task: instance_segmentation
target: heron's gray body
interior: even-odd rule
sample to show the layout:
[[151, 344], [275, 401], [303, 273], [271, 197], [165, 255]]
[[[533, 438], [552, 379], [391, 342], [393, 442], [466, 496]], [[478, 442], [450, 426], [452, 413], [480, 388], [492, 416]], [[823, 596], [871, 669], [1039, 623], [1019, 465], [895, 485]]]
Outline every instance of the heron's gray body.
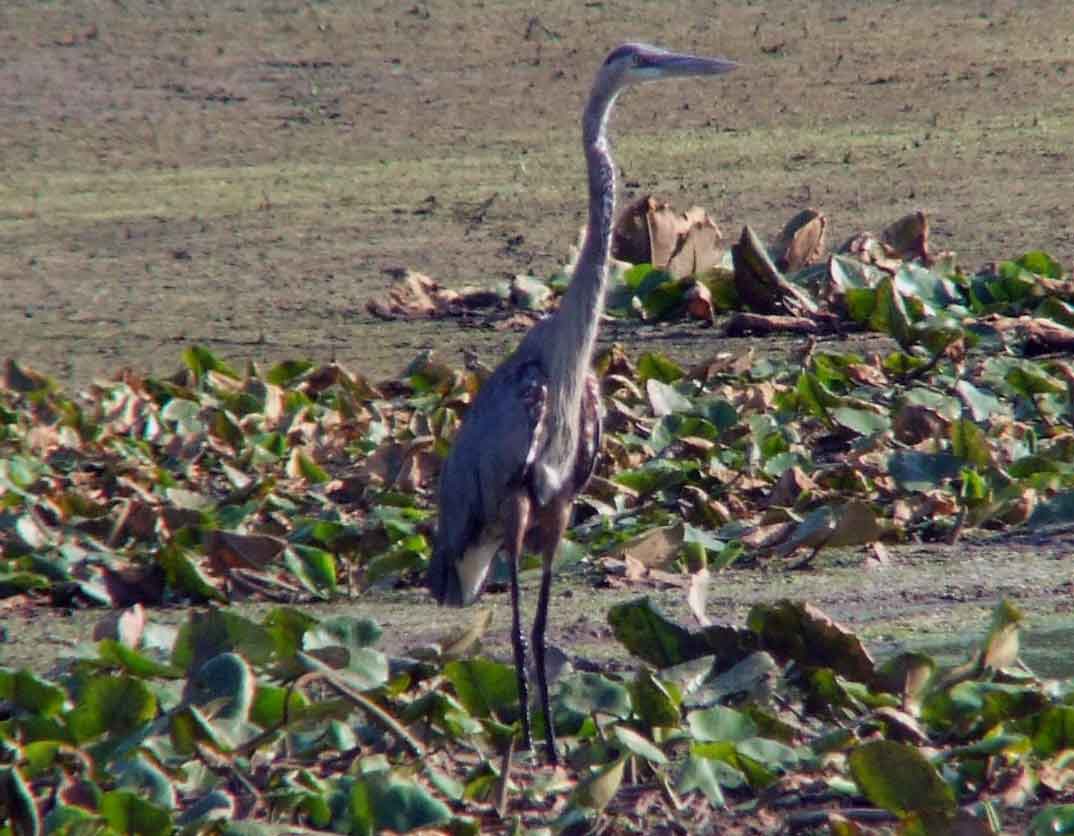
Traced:
[[[540, 360], [529, 359], [522, 347], [490, 376], [479, 392], [456, 439], [441, 476], [440, 513], [437, 540], [428, 576], [430, 588], [441, 603], [465, 607], [480, 595], [491, 562], [504, 543], [504, 497], [515, 491], [525, 492], [538, 510], [566, 492], [571, 498], [585, 486], [595, 467], [601, 432], [599, 388], [595, 376], [587, 374], [577, 409], [571, 417], [578, 428], [569, 434], [567, 455], [557, 459], [554, 454], [557, 439], [549, 432], [551, 411], [566, 398], [549, 383], [552, 379]], [[527, 546], [537, 552], [542, 548], [540, 524], [527, 531]], [[482, 450], [478, 458], [467, 454], [473, 448]]]
[[600, 444], [601, 416], [598, 384], [590, 370], [603, 303], [614, 213], [615, 169], [606, 138], [606, 121], [619, 91], [631, 83], [668, 77], [718, 74], [734, 68], [731, 62], [677, 54], [642, 44], [623, 44], [610, 52], [597, 74], [581, 123], [588, 178], [588, 224], [571, 282], [557, 311], [537, 324], [485, 382], [466, 415], [441, 474], [437, 541], [427, 575], [428, 586], [441, 604], [466, 605], [481, 594], [492, 558], [503, 547], [511, 557], [512, 631], [524, 743], [530, 744], [526, 648], [520, 625], [518, 562], [524, 545], [543, 554], [543, 572], [532, 636], [549, 759], [556, 760], [545, 670], [544, 638], [553, 560], [574, 499], [593, 473]]

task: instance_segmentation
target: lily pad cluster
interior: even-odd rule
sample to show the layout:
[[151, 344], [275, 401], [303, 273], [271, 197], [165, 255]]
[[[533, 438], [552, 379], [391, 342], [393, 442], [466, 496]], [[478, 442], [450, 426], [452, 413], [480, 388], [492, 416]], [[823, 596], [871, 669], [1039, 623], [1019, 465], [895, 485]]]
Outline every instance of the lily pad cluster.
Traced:
[[[564, 558], [594, 562], [615, 578], [632, 582], [654, 572], [698, 571], [776, 555], [806, 561], [823, 548], [867, 546], [882, 559], [884, 542], [956, 539], [968, 526], [997, 529], [1068, 521], [1074, 512], [1074, 438], [1071, 396], [1074, 368], [1064, 354], [1037, 352], [1066, 327], [1068, 282], [1049, 256], [1034, 252], [973, 276], [940, 274], [919, 263], [899, 262], [894, 274], [847, 255], [804, 269], [823, 272], [824, 295], [851, 319], [894, 338], [854, 352], [838, 341], [810, 342], [793, 362], [746, 353], [719, 353], [693, 369], [651, 351], [632, 361], [618, 345], [602, 351], [596, 363], [605, 402], [607, 431], [598, 473], [580, 502]], [[185, 598], [223, 602], [251, 596], [284, 602], [417, 578], [427, 561], [435, 523], [431, 509], [440, 463], [487, 370], [478, 363], [460, 371], [429, 356], [418, 357], [399, 379], [374, 383], [337, 365], [285, 362], [264, 371], [252, 365], [240, 372], [201, 347], [183, 352], [184, 370], [167, 380], [125, 373], [69, 397], [44, 375], [8, 360], [0, 382], [0, 594], [59, 604], [120, 606]], [[651, 303], [662, 286], [630, 277], [645, 266], [628, 271], [617, 292], [642, 292]]]
[[279, 834], [306, 830], [365, 834], [427, 830], [465, 834], [506, 829], [563, 832], [686, 832], [778, 820], [784, 810], [791, 829], [863, 834], [876, 832], [993, 834], [1014, 819], [1036, 834], [1073, 832], [1074, 806], [1045, 802], [1070, 799], [1074, 737], [1074, 682], [1043, 680], [1017, 663], [1019, 611], [1002, 603], [980, 645], [963, 665], [943, 670], [926, 654], [904, 653], [877, 664], [854, 635], [811, 606], [787, 601], [755, 607], [743, 628], [716, 626], [692, 631], [668, 620], [644, 598], [617, 605], [608, 615], [616, 635], [643, 664], [628, 674], [562, 671], [555, 686], [554, 712], [566, 766], [539, 768], [518, 753], [517, 682], [512, 666], [471, 653], [484, 625], [479, 618], [470, 637], [415, 657], [389, 657], [377, 648], [381, 628], [367, 618], [337, 617], [320, 620], [292, 607], [278, 607], [256, 622], [227, 609], [194, 610], [179, 628], [153, 624], [139, 605], [106, 622], [62, 674], [51, 678], [0, 667], [0, 833]]

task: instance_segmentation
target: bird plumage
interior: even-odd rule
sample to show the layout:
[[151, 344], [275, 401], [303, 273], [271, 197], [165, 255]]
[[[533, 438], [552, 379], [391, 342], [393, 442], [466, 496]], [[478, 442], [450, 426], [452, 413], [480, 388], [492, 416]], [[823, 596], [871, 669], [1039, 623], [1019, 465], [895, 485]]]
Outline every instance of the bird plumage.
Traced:
[[601, 424], [599, 387], [590, 370], [603, 304], [614, 213], [615, 170], [606, 138], [606, 122], [618, 93], [630, 84], [667, 77], [724, 73], [736, 66], [730, 62], [679, 54], [642, 44], [623, 44], [610, 52], [598, 71], [581, 121], [588, 180], [588, 224], [571, 281], [557, 311], [533, 327], [517, 348], [486, 380], [466, 415], [441, 473], [437, 539], [426, 582], [439, 603], [465, 606], [480, 595], [493, 557], [502, 546], [511, 557], [512, 637], [517, 673], [524, 744], [530, 746], [526, 649], [520, 625], [518, 562], [524, 545], [543, 555], [543, 571], [532, 637], [549, 760], [556, 761], [544, 660], [544, 637], [553, 558], [566, 527], [571, 504], [593, 473], [600, 442]]

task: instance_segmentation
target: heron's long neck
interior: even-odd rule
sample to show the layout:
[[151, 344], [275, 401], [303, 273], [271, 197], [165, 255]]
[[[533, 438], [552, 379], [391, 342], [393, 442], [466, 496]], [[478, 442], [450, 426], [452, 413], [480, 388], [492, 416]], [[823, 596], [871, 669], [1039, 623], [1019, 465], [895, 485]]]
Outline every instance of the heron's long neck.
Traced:
[[572, 391], [569, 396], [575, 404], [580, 396], [580, 385], [590, 365], [603, 306], [614, 214], [615, 186], [614, 166], [606, 136], [605, 126], [615, 95], [602, 95], [594, 93], [583, 115], [583, 148], [586, 160], [588, 181], [588, 221], [584, 239], [572, 279], [555, 317], [553, 328], [556, 339], [547, 346], [551, 349], [548, 358], [552, 380], [578, 382], [578, 391]]

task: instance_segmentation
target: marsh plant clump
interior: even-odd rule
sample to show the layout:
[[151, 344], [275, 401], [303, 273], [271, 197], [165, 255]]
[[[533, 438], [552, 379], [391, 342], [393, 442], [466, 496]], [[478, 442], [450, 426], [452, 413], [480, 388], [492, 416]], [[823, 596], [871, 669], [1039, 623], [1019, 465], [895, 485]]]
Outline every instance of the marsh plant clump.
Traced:
[[[554, 708], [568, 763], [561, 769], [518, 768], [515, 672], [477, 649], [486, 621], [417, 655], [391, 656], [378, 648], [379, 626], [365, 617], [314, 618], [295, 605], [415, 583], [429, 556], [432, 496], [441, 459], [487, 371], [477, 363], [464, 371], [422, 355], [397, 379], [376, 382], [339, 366], [296, 361], [238, 370], [200, 346], [184, 351], [182, 371], [166, 379], [125, 371], [71, 396], [28, 366], [8, 360], [0, 382], [0, 597], [12, 613], [40, 606], [120, 609], [66, 668], [50, 675], [0, 668], [0, 805], [11, 832], [290, 832], [296, 826], [345, 832], [532, 828], [688, 831], [703, 826], [827, 828], [830, 832], [997, 833], [1011, 817], [1042, 834], [1074, 828], [1069, 802], [1072, 682], [1042, 678], [1018, 662], [1019, 609], [1001, 601], [984, 636], [962, 665], [945, 668], [926, 654], [904, 653], [877, 663], [854, 634], [805, 601], [755, 606], [742, 626], [708, 624], [704, 580], [729, 567], [807, 565], [829, 548], [863, 548], [867, 559], [883, 559], [887, 544], [1065, 524], [1074, 512], [1073, 367], [1059, 350], [1074, 323], [1070, 278], [1045, 253], [1030, 253], [974, 274], [909, 256], [878, 266], [851, 253], [777, 277], [846, 325], [891, 337], [870, 353], [848, 352], [838, 338], [812, 340], [794, 361], [719, 353], [692, 369], [652, 351], [632, 359], [616, 345], [597, 356], [608, 427], [599, 472], [579, 502], [562, 558], [590, 579], [624, 586], [677, 577], [701, 627], [677, 624], [642, 597], [612, 607], [608, 624], [633, 661], [624, 671], [565, 669], [556, 684]], [[647, 264], [627, 269], [612, 296], [612, 315], [679, 316], [689, 285]], [[734, 300], [735, 266], [703, 275], [712, 299]], [[180, 627], [157, 625], [145, 605], [196, 604]], [[228, 605], [250, 599], [279, 604], [260, 619], [238, 614]]]

